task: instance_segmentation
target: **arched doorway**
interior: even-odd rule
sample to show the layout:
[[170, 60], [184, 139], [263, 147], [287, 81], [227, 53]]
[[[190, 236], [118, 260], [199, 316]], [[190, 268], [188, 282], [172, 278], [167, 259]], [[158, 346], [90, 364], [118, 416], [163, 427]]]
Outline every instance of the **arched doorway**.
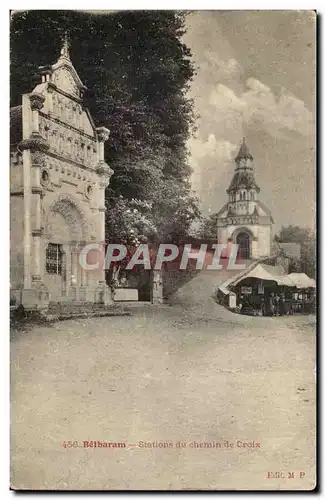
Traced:
[[237, 235], [236, 239], [236, 243], [238, 246], [238, 257], [245, 260], [249, 260], [251, 257], [251, 248], [250, 250], [251, 243], [251, 239], [249, 233], [242, 231]]
[[58, 301], [69, 295], [69, 290], [73, 281], [78, 286], [82, 284], [82, 270], [78, 264], [78, 251], [77, 253], [78, 244], [86, 240], [87, 234], [87, 225], [84, 214], [75, 199], [67, 195], [61, 195], [50, 205], [44, 218], [44, 252], [43, 256], [44, 260], [44, 283], [50, 294], [50, 300], [54, 301]]

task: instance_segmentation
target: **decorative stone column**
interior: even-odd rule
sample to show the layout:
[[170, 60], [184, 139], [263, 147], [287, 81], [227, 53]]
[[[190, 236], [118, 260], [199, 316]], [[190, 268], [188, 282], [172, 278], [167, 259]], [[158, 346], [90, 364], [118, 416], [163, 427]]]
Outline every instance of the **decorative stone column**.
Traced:
[[97, 145], [98, 163], [105, 163], [104, 156], [104, 143], [108, 140], [110, 135], [110, 131], [107, 128], [103, 127], [99, 127], [97, 128], [96, 129], [97, 136], [98, 142], [97, 140]]
[[70, 287], [72, 294], [72, 299], [75, 300], [79, 300], [79, 296], [78, 269], [77, 270], [78, 262], [78, 254], [77, 249], [75, 244], [72, 244], [70, 248], [71, 256], [71, 268], [70, 283]]
[[152, 299], [152, 303], [154, 304], [158, 304], [163, 302], [163, 287], [162, 270], [155, 270], [154, 268], [153, 273], [153, 278]]
[[107, 186], [106, 181], [104, 181], [100, 180], [99, 185], [99, 189], [98, 210], [99, 227], [100, 235], [100, 243], [104, 243], [105, 241], [105, 214], [106, 210], [105, 203], [105, 189]]
[[25, 149], [27, 150], [23, 150], [23, 174], [24, 214], [24, 235], [23, 239], [24, 247], [24, 289], [31, 289], [31, 153], [29, 149]]
[[87, 243], [83, 241], [81, 243], [80, 241], [80, 245], [76, 251], [76, 259], [77, 273], [79, 277], [79, 283], [78, 281], [79, 289], [79, 300], [84, 301], [94, 301], [94, 289], [90, 292], [87, 281], [87, 272], [80, 263], [80, 253], [82, 249]]
[[67, 278], [68, 272], [67, 265], [68, 267], [68, 262], [67, 256], [68, 258], [68, 253], [66, 247], [66, 245], [63, 245], [61, 260], [62, 258], [62, 262], [61, 285], [61, 293], [62, 297], [67, 295], [68, 287], [68, 283]]
[[41, 168], [45, 163], [41, 152], [31, 153], [32, 179], [32, 183], [31, 198], [35, 216], [34, 223], [32, 230], [32, 234], [34, 265], [31, 270], [32, 274], [32, 281], [39, 281], [43, 279], [44, 271], [41, 267], [41, 240], [42, 236], [41, 219], [41, 199], [43, 195], [43, 190], [41, 184]]
[[[31, 200], [32, 204], [35, 208], [35, 224], [32, 229], [34, 262], [34, 269], [31, 269], [32, 273], [32, 281], [41, 281], [41, 256], [41, 196], [43, 192], [41, 185], [41, 175], [40, 170], [44, 163], [41, 151], [34, 151], [31, 156], [31, 167], [32, 165], [31, 174], [32, 185], [31, 194]], [[31, 111], [32, 109], [32, 136], [41, 137], [39, 133], [39, 112], [43, 107], [46, 98], [42, 95], [36, 93], [29, 96]], [[40, 140], [42, 143], [42, 138]]]
[[[32, 134], [28, 139], [24, 139], [19, 145], [19, 150], [22, 151], [23, 159], [24, 204], [24, 286], [22, 300], [23, 305], [26, 309], [41, 308], [47, 306], [48, 294], [41, 280], [41, 237], [42, 233], [41, 228], [41, 196], [43, 191], [40, 182], [40, 168], [42, 164], [42, 155], [49, 147], [47, 143], [39, 132], [39, 111], [43, 106], [45, 100], [44, 96], [34, 93], [29, 96], [31, 111], [32, 109]], [[34, 227], [32, 227], [32, 206], [35, 207], [35, 222]]]
[[104, 127], [100, 127], [96, 129], [98, 141], [97, 144], [98, 164], [96, 169], [99, 176], [99, 198], [98, 202], [99, 220], [99, 224], [101, 231], [100, 237], [103, 243], [105, 242], [105, 188], [109, 185], [110, 178], [113, 173], [112, 169], [105, 163], [104, 156], [104, 144], [109, 138], [110, 131]]
[[31, 109], [32, 111], [32, 134], [39, 134], [39, 112], [43, 107], [45, 101], [45, 97], [41, 94], [36, 93], [32, 93], [29, 97]]
[[[105, 189], [109, 184], [113, 171], [106, 163], [104, 157], [104, 143], [108, 140], [110, 132], [106, 127], [99, 127], [96, 129], [97, 135], [97, 155], [98, 163], [96, 167], [96, 171], [98, 175], [99, 198], [98, 203], [98, 219], [99, 235], [102, 241], [97, 243], [105, 243]], [[101, 276], [99, 282], [98, 299], [102, 301], [106, 304], [112, 303], [111, 291], [107, 286], [105, 282], [105, 271], [103, 268], [100, 272]]]
[[[85, 287], [87, 284], [87, 276], [85, 270], [81, 265], [80, 267], [80, 285], [81, 287]], [[78, 251], [78, 261], [79, 259], [80, 251], [79, 253]], [[80, 265], [79, 263], [78, 265]]]
[[48, 92], [48, 111], [50, 115], [53, 115], [54, 111], [54, 88], [50, 81], [47, 88]]

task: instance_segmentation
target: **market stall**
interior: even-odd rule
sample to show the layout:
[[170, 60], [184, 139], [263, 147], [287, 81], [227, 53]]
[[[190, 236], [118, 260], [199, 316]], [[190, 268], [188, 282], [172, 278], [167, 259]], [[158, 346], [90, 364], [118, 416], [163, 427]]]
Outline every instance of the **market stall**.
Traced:
[[300, 313], [309, 313], [313, 314], [316, 310], [316, 283], [313, 279], [308, 277], [305, 273], [292, 273], [287, 276], [292, 282], [294, 286], [293, 291], [293, 311]]
[[316, 285], [315, 281], [303, 273], [292, 273], [287, 276], [281, 266], [271, 266], [263, 264], [258, 264], [247, 273], [236, 278], [230, 282], [228, 288], [236, 294], [237, 304], [237, 310], [243, 314], [272, 316], [285, 315], [299, 313], [313, 313], [315, 309], [315, 291]]

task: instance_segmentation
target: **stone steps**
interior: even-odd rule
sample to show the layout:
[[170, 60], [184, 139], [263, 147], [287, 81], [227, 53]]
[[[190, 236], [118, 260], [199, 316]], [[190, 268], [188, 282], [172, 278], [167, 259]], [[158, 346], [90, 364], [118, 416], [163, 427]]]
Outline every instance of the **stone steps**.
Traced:
[[63, 312], [90, 312], [95, 309], [98, 310], [103, 310], [106, 306], [103, 304], [96, 304], [88, 302], [81, 302], [73, 301], [55, 302], [53, 301], [49, 303], [48, 311], [52, 313]]
[[117, 311], [97, 311], [90, 313], [60, 313], [59, 315], [51, 314], [46, 314], [46, 320], [50, 322], [53, 321], [73, 319], [81, 318], [102, 317], [126, 316], [130, 316], [132, 314], [128, 311], [124, 311], [121, 310]]
[[60, 319], [60, 320], [81, 317], [111, 316], [123, 316], [130, 315], [130, 312], [125, 310], [121, 305], [113, 304], [108, 306], [104, 304], [96, 303], [74, 302], [50, 302], [48, 309], [45, 315], [47, 319], [51, 320]]

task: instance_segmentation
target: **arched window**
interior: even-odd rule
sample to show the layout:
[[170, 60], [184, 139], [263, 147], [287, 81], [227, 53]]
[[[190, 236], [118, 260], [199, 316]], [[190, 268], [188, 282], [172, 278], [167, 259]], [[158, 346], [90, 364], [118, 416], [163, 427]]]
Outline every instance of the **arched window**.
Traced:
[[46, 250], [46, 272], [49, 274], [54, 274], [61, 275], [62, 271], [62, 249], [61, 245], [53, 244], [54, 243], [49, 243]]
[[254, 200], [254, 193], [255, 192], [251, 191], [251, 200]]

